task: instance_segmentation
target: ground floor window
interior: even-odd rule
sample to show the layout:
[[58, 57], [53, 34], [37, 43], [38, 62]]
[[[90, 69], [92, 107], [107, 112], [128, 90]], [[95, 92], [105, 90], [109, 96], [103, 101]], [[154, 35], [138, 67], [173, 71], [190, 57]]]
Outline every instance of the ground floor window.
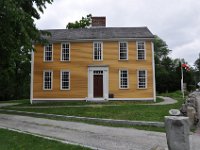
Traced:
[[127, 89], [128, 87], [128, 70], [119, 70], [119, 88], [122, 89]]
[[43, 73], [43, 89], [46, 90], [52, 90], [52, 83], [53, 75], [53, 71], [49, 70], [45, 70]]
[[69, 90], [70, 88], [70, 72], [68, 71], [62, 70], [61, 73], [61, 90]]
[[138, 70], [138, 88], [141, 89], [147, 88], [147, 71], [145, 70]]

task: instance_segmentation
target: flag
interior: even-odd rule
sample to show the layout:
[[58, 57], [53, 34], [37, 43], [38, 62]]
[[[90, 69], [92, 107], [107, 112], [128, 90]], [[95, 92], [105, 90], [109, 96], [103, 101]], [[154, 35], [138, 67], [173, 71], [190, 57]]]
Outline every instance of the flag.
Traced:
[[190, 69], [188, 65], [186, 64], [182, 64], [182, 66], [186, 71], [190, 71]]

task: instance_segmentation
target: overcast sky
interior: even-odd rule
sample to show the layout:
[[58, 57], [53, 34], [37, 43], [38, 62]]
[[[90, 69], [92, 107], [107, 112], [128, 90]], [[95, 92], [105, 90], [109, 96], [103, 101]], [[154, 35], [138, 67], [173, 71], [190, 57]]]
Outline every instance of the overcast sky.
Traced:
[[54, 29], [65, 28], [68, 22], [73, 22], [82, 18], [80, 17], [90, 14], [94, 16], [106, 16], [107, 22], [107, 27], [131, 27], [146, 26], [150, 29], [152, 33], [157, 35], [163, 39], [168, 45], [172, 52], [170, 56], [174, 58], [183, 58], [192, 66], [197, 58], [200, 51], [200, 0], [119, 0], [55, 0], [51, 5], [47, 5], [47, 8], [41, 16], [40, 20], [36, 21], [36, 24], [39, 29]]

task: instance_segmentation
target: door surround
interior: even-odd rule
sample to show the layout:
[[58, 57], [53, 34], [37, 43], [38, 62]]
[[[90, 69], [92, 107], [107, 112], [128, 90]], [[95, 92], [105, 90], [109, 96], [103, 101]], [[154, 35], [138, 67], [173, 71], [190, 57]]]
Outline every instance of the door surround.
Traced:
[[[108, 92], [109, 88], [108, 90], [109, 84], [108, 86], [109, 80], [108, 74], [109, 70], [108, 65], [89, 65], [88, 68], [88, 95], [87, 100], [107, 100], [108, 98], [109, 93]], [[95, 98], [94, 95], [94, 72], [97, 71], [103, 71], [103, 97], [99, 98]]]

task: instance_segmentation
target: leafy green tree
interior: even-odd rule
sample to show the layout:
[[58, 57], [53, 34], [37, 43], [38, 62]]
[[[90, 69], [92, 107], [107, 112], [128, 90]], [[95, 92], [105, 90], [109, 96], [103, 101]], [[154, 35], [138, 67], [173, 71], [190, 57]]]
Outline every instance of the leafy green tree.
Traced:
[[[200, 58], [199, 58], [195, 61], [194, 65], [196, 70], [199, 71], [200, 71]], [[200, 55], [200, 54], [199, 53], [199, 55]]]
[[41, 41], [40, 36], [40, 31], [35, 27], [34, 19], [39, 19], [40, 17], [39, 12], [43, 13], [46, 3], [52, 4], [53, 0], [1, 0], [0, 3], [0, 46], [0, 100], [15, 99], [26, 97], [29, 95], [30, 67], [30, 53], [33, 49], [32, 45], [34, 41]]
[[168, 47], [168, 46], [165, 41], [163, 41], [160, 37], [159, 38], [156, 34], [153, 43], [154, 41], [154, 48], [155, 62], [157, 65], [165, 56], [166, 58], [171, 51]]
[[92, 21], [92, 15], [90, 14], [85, 17], [82, 17], [82, 19], [78, 21], [76, 21], [73, 23], [68, 23], [66, 27], [68, 29], [84, 28], [86, 28], [90, 26]]
[[200, 55], [199, 53], [199, 58], [195, 61], [194, 65], [195, 67], [194, 72], [195, 84], [197, 85], [198, 82], [200, 82]]

